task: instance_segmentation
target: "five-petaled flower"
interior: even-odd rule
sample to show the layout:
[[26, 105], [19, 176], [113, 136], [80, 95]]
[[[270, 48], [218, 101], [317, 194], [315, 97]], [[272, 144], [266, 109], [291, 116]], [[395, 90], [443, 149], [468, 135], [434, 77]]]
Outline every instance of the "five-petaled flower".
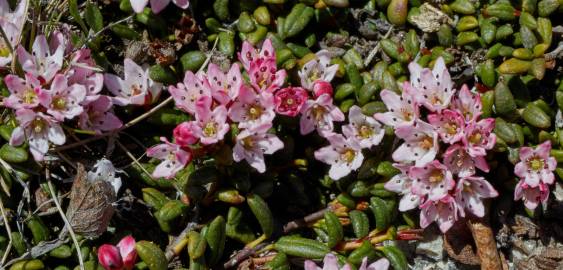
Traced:
[[373, 117], [364, 115], [360, 107], [353, 105], [349, 110], [349, 124], [342, 127], [343, 134], [347, 137], [356, 139], [362, 148], [370, 148], [371, 146], [375, 146], [379, 144], [383, 138], [385, 132], [379, 123]]
[[177, 107], [181, 109], [190, 114], [195, 114], [196, 110], [196, 104], [198, 100], [202, 97], [211, 97], [211, 89], [208, 82], [203, 73], [199, 72], [195, 74], [188, 70], [185, 75], [182, 83], [178, 83], [176, 86], [172, 85], [169, 86], [168, 90], [173, 98]]
[[160, 83], [155, 82], [149, 78], [149, 73], [148, 66], [142, 67], [136, 64], [133, 60], [126, 58], [124, 61], [124, 80], [115, 75], [109, 73], [104, 75], [104, 81], [106, 86], [111, 93], [115, 95], [113, 99], [115, 104], [120, 106], [131, 105], [141, 105], [150, 104], [159, 97], [162, 87]]
[[293, 117], [299, 114], [300, 110], [307, 100], [308, 96], [307, 91], [300, 87], [286, 87], [288, 88], [281, 89], [274, 94], [275, 111], [279, 114], [288, 116]]
[[440, 112], [448, 107], [454, 94], [453, 83], [444, 61], [443, 57], [439, 57], [436, 61], [432, 70], [427, 68], [423, 68], [415, 62], [411, 62], [408, 67], [410, 72], [410, 82], [413, 87], [419, 91], [414, 91], [414, 92], [418, 102], [423, 105], [432, 112]]
[[265, 164], [264, 155], [269, 155], [283, 148], [284, 144], [276, 135], [268, 133], [268, 130], [272, 127], [272, 123], [262, 123], [243, 130], [236, 136], [236, 143], [233, 149], [233, 158], [237, 163], [244, 159], [251, 166], [261, 173], [265, 172], [266, 168]]
[[147, 150], [147, 156], [162, 160], [162, 161], [154, 170], [151, 177], [157, 178], [161, 178], [163, 177], [167, 179], [173, 178], [176, 174], [179, 171], [186, 166], [186, 164], [190, 162], [192, 158], [192, 152], [187, 148], [183, 148], [179, 145], [169, 142], [166, 138], [162, 137], [160, 139], [163, 143], [152, 147]]
[[364, 159], [359, 143], [353, 138], [345, 138], [342, 134], [333, 133], [327, 135], [326, 138], [329, 142], [331, 144], [316, 151], [314, 155], [316, 159], [330, 165], [329, 175], [333, 180], [337, 180], [347, 175], [352, 171], [358, 169], [361, 165]]
[[387, 112], [381, 113], [375, 113], [374, 118], [388, 126], [398, 127], [404, 125], [408, 126], [412, 125], [419, 116], [419, 109], [417, 104], [411, 93], [413, 90], [408, 82], [403, 83], [403, 92], [399, 95], [393, 91], [387, 90], [381, 91], [380, 95], [388, 110]]
[[338, 70], [338, 64], [330, 65], [331, 56], [330, 58], [330, 52], [326, 50], [321, 50], [316, 53], [315, 59], [308, 61], [298, 73], [300, 78], [302, 87], [309, 90], [313, 90], [314, 83], [318, 81], [322, 81], [328, 83], [330, 83], [336, 74]]
[[345, 117], [341, 110], [333, 104], [332, 97], [327, 94], [323, 94], [314, 100], [309, 99], [302, 108], [301, 113], [302, 115], [300, 121], [300, 131], [303, 136], [310, 133], [316, 129], [318, 133], [322, 136], [330, 135], [334, 128], [334, 121], [340, 122], [345, 120]]

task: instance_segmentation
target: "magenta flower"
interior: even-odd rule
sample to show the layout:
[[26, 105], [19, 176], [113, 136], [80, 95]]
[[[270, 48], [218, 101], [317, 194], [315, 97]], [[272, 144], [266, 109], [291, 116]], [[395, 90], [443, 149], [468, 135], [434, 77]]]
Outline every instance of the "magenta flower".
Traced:
[[26, 140], [28, 141], [30, 151], [36, 161], [42, 161], [49, 148], [49, 141], [56, 145], [61, 145], [65, 143], [66, 137], [63, 130], [57, 121], [51, 117], [41, 112], [36, 112], [26, 109], [21, 109], [16, 112], [16, 119], [18, 120], [19, 126], [15, 128], [11, 135], [10, 144], [15, 146], [20, 145]]
[[294, 117], [299, 113], [302, 107], [308, 99], [308, 95], [307, 91], [300, 87], [288, 87], [275, 92], [274, 96], [275, 110], [279, 114]]
[[382, 113], [376, 113], [373, 117], [386, 125], [396, 127], [404, 125], [411, 126], [419, 116], [419, 108], [411, 94], [411, 86], [407, 83], [403, 83], [403, 93], [400, 95], [392, 91], [386, 90], [381, 91], [380, 95], [388, 110], [388, 112]]
[[47, 112], [54, 117], [58, 121], [64, 121], [64, 119], [72, 119], [83, 112], [83, 108], [81, 104], [84, 100], [86, 96], [86, 90], [83, 85], [75, 84], [69, 86], [67, 79], [63, 74], [57, 74], [54, 78], [49, 91], [46, 91], [47, 94], [39, 97], [40, 104], [47, 108]]
[[515, 201], [522, 199], [524, 202], [525, 207], [532, 210], [536, 208], [540, 203], [546, 203], [549, 197], [550, 190], [548, 185], [543, 183], [539, 183], [536, 187], [532, 187], [525, 182], [524, 180], [520, 180], [515, 189], [514, 197]]
[[116, 246], [109, 244], [104, 244], [98, 248], [98, 260], [101, 266], [106, 270], [132, 270], [137, 259], [137, 253], [135, 249], [135, 245], [136, 241], [132, 236], [126, 236]]
[[331, 84], [331, 83], [324, 81], [318, 80], [313, 83], [313, 96], [316, 98], [323, 94], [328, 94], [329, 96], [333, 96], [333, 88]]
[[412, 126], [400, 126], [395, 129], [395, 133], [397, 137], [406, 140], [392, 155], [393, 160], [397, 162], [415, 162], [415, 166], [423, 166], [434, 159], [439, 151], [438, 138], [438, 134], [431, 125], [418, 119]]
[[246, 128], [264, 123], [269, 123], [275, 118], [274, 105], [274, 98], [272, 94], [265, 92], [258, 94], [248, 87], [243, 86], [238, 97], [230, 108], [228, 114], [231, 120], [239, 123], [239, 127]]
[[84, 109], [83, 113], [79, 117], [79, 125], [81, 129], [88, 130], [92, 130], [99, 134], [103, 132], [110, 131], [121, 128], [122, 122], [111, 110], [113, 106], [111, 98], [107, 96], [103, 95], [99, 95], [97, 99], [88, 102], [84, 104]]
[[260, 60], [264, 61], [271, 60], [275, 62], [276, 58], [275, 51], [273, 47], [270, 39], [266, 39], [263, 43], [261, 50], [258, 52], [249, 42], [245, 41], [243, 43], [241, 52], [238, 55], [238, 57], [243, 66], [245, 70], [250, 71], [251, 67], [251, 63]]
[[21, 45], [15, 50], [23, 70], [27, 73], [29, 73], [39, 80], [43, 84], [49, 83], [55, 75], [62, 67], [65, 48], [61, 46], [54, 48], [49, 48], [46, 37], [43, 34], [36, 37], [32, 47], [32, 54], [29, 54]]
[[413, 179], [412, 189], [413, 193], [422, 196], [428, 195], [428, 199], [432, 201], [437, 201], [448, 195], [448, 191], [455, 187], [455, 182], [453, 179], [452, 174], [445, 165], [444, 165], [437, 160], [435, 160], [422, 167], [411, 167], [408, 173], [409, 177]]
[[280, 88], [281, 88], [285, 81], [287, 75], [285, 69], [277, 70], [276, 62], [275, 59], [259, 59], [252, 62], [250, 66], [249, 75], [250, 82], [254, 89], [258, 92], [264, 92], [273, 93]]
[[478, 117], [482, 114], [482, 104], [480, 95], [478, 93], [474, 94], [470, 91], [468, 87], [464, 84], [459, 91], [452, 101], [453, 107], [456, 109], [463, 115], [466, 122], [476, 121]]
[[473, 214], [478, 217], [483, 217], [485, 213], [485, 208], [482, 199], [485, 198], [490, 198], [497, 197], [498, 193], [490, 183], [482, 177], [474, 176], [459, 178], [455, 192], [455, 198], [458, 205], [461, 216], [465, 216], [464, 208]]
[[[350, 270], [353, 268], [349, 264], [345, 264], [341, 269], [339, 265], [337, 257], [333, 253], [329, 253], [324, 256], [323, 262], [323, 268], [318, 267], [314, 262], [310, 260], [306, 260], [304, 264], [304, 269], [307, 270]], [[389, 266], [389, 262], [386, 258], [382, 258], [372, 263], [368, 267], [367, 257], [364, 257], [360, 266], [359, 270], [387, 270]]]
[[115, 95], [113, 99], [114, 103], [121, 106], [132, 105], [141, 105], [150, 104], [159, 97], [162, 85], [153, 81], [149, 77], [148, 66], [144, 67], [139, 66], [135, 62], [128, 58], [124, 59], [124, 80], [115, 75], [107, 73], [104, 76], [105, 85], [111, 93]]
[[190, 162], [192, 158], [192, 152], [187, 148], [183, 148], [176, 144], [169, 142], [166, 138], [162, 137], [160, 139], [164, 144], [159, 144], [150, 148], [146, 152], [148, 157], [152, 157], [158, 159], [162, 161], [154, 170], [152, 174], [152, 178], [164, 178], [169, 179], [173, 178], [176, 174], [178, 172], [186, 166], [186, 164]]
[[425, 228], [433, 222], [436, 222], [443, 233], [446, 233], [453, 225], [458, 218], [457, 214], [458, 208], [454, 198], [449, 195], [447, 195], [441, 199], [437, 201], [428, 200], [421, 205], [420, 218], [420, 227]]
[[194, 132], [197, 128], [195, 127], [196, 123], [192, 121], [193, 122], [184, 122], [178, 125], [173, 131], [174, 142], [183, 147], [184, 147], [195, 144], [197, 142], [198, 138], [194, 133]]
[[441, 110], [448, 107], [454, 94], [453, 83], [449, 73], [442, 57], [440, 57], [435, 62], [433, 70], [426, 68], [422, 69], [416, 62], [412, 62], [409, 64], [410, 78], [410, 82], [413, 87], [417, 89], [417, 99], [419, 103], [423, 105], [429, 110], [433, 112], [441, 112]]
[[259, 173], [264, 173], [266, 169], [264, 158], [265, 153], [266, 154], [270, 155], [283, 148], [284, 144], [276, 135], [268, 133], [268, 130], [272, 127], [272, 123], [264, 123], [242, 130], [237, 136], [236, 143], [233, 149], [233, 158], [237, 163], [244, 159], [247, 161], [249, 165], [256, 169]]
[[226, 123], [227, 117], [227, 111], [226, 107], [222, 105], [218, 106], [211, 110], [212, 99], [208, 97], [203, 97], [198, 100], [196, 106], [195, 123], [193, 133], [199, 138], [201, 143], [207, 145], [216, 143], [224, 138], [224, 135], [229, 131], [229, 124]]
[[530, 147], [520, 147], [520, 162], [515, 165], [514, 173], [524, 181], [529, 187], [534, 188], [541, 184], [545, 184], [549, 185], [554, 183], [554, 176], [553, 172], [556, 168], [557, 162], [555, 158], [550, 156], [551, 146], [551, 141], [548, 140], [539, 145], [534, 149]]
[[495, 126], [495, 118], [488, 118], [475, 122], [473, 121], [468, 124], [465, 129], [465, 135], [462, 140], [469, 154], [474, 157], [481, 156], [486, 156], [486, 151], [493, 148], [496, 142], [496, 135], [492, 132]]
[[379, 144], [383, 138], [385, 132], [382, 128], [380, 124], [372, 117], [364, 115], [360, 107], [355, 105], [350, 108], [349, 113], [349, 124], [342, 127], [342, 131], [344, 135], [348, 138], [352, 138], [358, 141], [359, 145], [363, 148], [369, 148]]
[[[156, 14], [160, 13], [165, 8], [167, 7], [170, 2], [170, 0], [150, 0], [150, 3], [152, 11]], [[141, 13], [145, 7], [146, 7], [149, 2], [149, 0], [130, 0], [133, 10], [137, 13]], [[177, 6], [183, 9], [187, 9], [189, 6], [189, 0], [172, 0], [173, 3]]]
[[230, 69], [226, 74], [222, 72], [218, 66], [210, 62], [207, 72], [207, 77], [208, 81], [212, 94], [213, 98], [222, 104], [227, 104], [235, 99], [239, 94], [240, 89], [243, 82], [239, 66], [237, 63], [233, 64]]
[[460, 177], [466, 177], [474, 175], [476, 172], [475, 168], [479, 168], [481, 170], [485, 172], [489, 172], [489, 166], [487, 162], [483, 156], [477, 156], [473, 157], [468, 153], [466, 148], [459, 144], [454, 144], [447, 148], [444, 154], [444, 163], [452, 173], [456, 174]]
[[403, 196], [400, 201], [399, 206], [399, 211], [406, 211], [411, 210], [417, 207], [420, 203], [420, 196], [412, 193], [412, 185], [413, 181], [408, 175], [408, 171], [411, 166], [404, 164], [397, 163], [392, 165], [402, 172], [394, 176], [385, 184], [385, 188], [390, 191], [396, 192]]
[[437, 131], [441, 138], [443, 142], [451, 144], [455, 143], [461, 140], [464, 134], [465, 121], [462, 115], [456, 111], [446, 109], [442, 110], [441, 114], [431, 114], [427, 116], [428, 121]]
[[196, 104], [198, 100], [202, 97], [211, 97], [211, 89], [208, 82], [205, 78], [203, 73], [199, 72], [195, 74], [190, 71], [186, 71], [183, 83], [178, 83], [177, 86], [171, 85], [169, 86], [168, 90], [172, 97], [174, 98], [176, 106], [186, 112], [191, 114], [195, 114], [196, 110]]
[[333, 103], [332, 97], [326, 94], [324, 94], [313, 100], [309, 99], [301, 109], [300, 130], [301, 134], [305, 135], [310, 133], [316, 129], [318, 133], [322, 136], [328, 135], [333, 131], [334, 127], [333, 121], [344, 121], [345, 117], [338, 107], [334, 106]]
[[301, 80], [301, 86], [306, 89], [313, 90], [313, 84], [318, 81], [322, 81], [330, 83], [336, 74], [338, 70], [338, 64], [330, 65], [331, 56], [330, 58], [330, 52], [326, 50], [321, 50], [316, 53], [316, 58], [309, 61], [303, 67], [298, 73]]
[[15, 75], [10, 74], [5, 76], [4, 81], [11, 95], [3, 101], [3, 105], [7, 107], [15, 110], [24, 109], [31, 109], [37, 107], [40, 103], [40, 98], [49, 94], [45, 92], [47, 91], [42, 89], [40, 81], [38, 80], [30, 74], [25, 74], [25, 80], [22, 79]]
[[338, 180], [360, 167], [363, 161], [364, 157], [361, 151], [361, 147], [357, 141], [352, 138], [346, 138], [340, 134], [333, 133], [331, 134], [327, 134], [326, 138], [331, 144], [318, 150], [314, 154], [316, 159], [330, 165], [329, 176], [334, 180]]

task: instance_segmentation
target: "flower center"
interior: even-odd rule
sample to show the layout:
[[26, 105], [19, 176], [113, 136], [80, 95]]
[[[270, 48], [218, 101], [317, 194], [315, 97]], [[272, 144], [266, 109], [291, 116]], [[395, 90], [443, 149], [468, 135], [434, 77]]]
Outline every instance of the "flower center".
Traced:
[[38, 118], [34, 119], [31, 125], [35, 133], [40, 133], [46, 128], [46, 124], [42, 118], [36, 117]]
[[360, 137], [364, 138], [370, 138], [373, 134], [373, 129], [370, 127], [366, 125], [363, 125], [358, 129]]
[[66, 102], [63, 98], [59, 97], [56, 97], [53, 102], [53, 104], [54, 108], [58, 110], [62, 110], [66, 108]]
[[176, 159], [176, 155], [172, 152], [170, 152], [167, 157], [167, 159], [171, 161], [175, 161]]
[[450, 123], [446, 123], [444, 126], [444, 127], [446, 131], [449, 135], [455, 135], [457, 131], [458, 128], [456, 124]]
[[286, 100], [286, 104], [288, 105], [292, 105], [294, 102], [295, 101], [291, 98], [289, 98]]
[[257, 119], [261, 116], [262, 112], [262, 108], [259, 106], [255, 104], [256, 105], [252, 105], [248, 110], [248, 115], [252, 121]]
[[242, 140], [242, 144], [244, 148], [248, 150], [248, 149], [252, 149], [254, 146], [254, 142], [250, 136], [248, 137], [247, 137]]
[[469, 139], [470, 143], [475, 144], [477, 144], [481, 142], [482, 136], [480, 133], [475, 133], [473, 134], [469, 137]]
[[419, 146], [424, 149], [427, 150], [431, 148], [432, 148], [433, 144], [433, 139], [431, 137], [427, 136], [420, 141]]
[[314, 82], [315, 81], [319, 79], [320, 78], [319, 76], [319, 72], [317, 68], [316, 68], [314, 69], [313, 69], [309, 76], [309, 79]]
[[406, 121], [410, 121], [412, 118], [412, 114], [409, 110], [402, 108], [401, 110], [403, 117]]
[[528, 165], [531, 169], [535, 171], [539, 171], [539, 170], [543, 169], [544, 165], [544, 160], [536, 156], [533, 157], [533, 158], [528, 161]]
[[37, 96], [34, 90], [30, 88], [28, 88], [23, 95], [22, 99], [24, 103], [29, 104], [33, 103], [35, 100]]
[[205, 126], [203, 130], [204, 135], [207, 137], [212, 137], [216, 135], [217, 129], [217, 123], [213, 122], [208, 122]]
[[135, 84], [134, 83], [131, 87], [132, 94], [133, 96], [141, 94], [142, 91], [139, 85]]
[[314, 118], [318, 121], [319, 121], [324, 117], [326, 110], [324, 107], [317, 105], [315, 105], [312, 110], [312, 114]]
[[435, 95], [433, 95], [430, 100], [431, 104], [435, 105], [437, 104], [441, 104], [442, 102], [441, 98], [439, 96]]
[[471, 187], [471, 184], [467, 182], [464, 182], [463, 187], [463, 191], [467, 193], [473, 193], [473, 191]]
[[442, 181], [444, 177], [444, 176], [441, 170], [435, 170], [433, 171], [432, 171], [428, 179], [429, 179], [429, 182], [433, 183], [437, 183]]
[[356, 155], [355, 151], [354, 151], [351, 149], [346, 149], [341, 155], [341, 159], [347, 163], [351, 163], [354, 159]]
[[8, 47], [9, 46], [6, 46], [5, 42], [1, 41], [3, 42], [0, 42], [0, 57], [8, 57], [10, 55], [10, 51]]

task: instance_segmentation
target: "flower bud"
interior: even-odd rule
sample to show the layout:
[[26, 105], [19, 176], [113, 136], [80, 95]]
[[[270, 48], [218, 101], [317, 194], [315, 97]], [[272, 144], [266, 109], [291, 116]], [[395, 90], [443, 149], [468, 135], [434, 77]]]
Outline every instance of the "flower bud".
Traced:
[[319, 81], [314, 82], [313, 87], [313, 91], [315, 98], [316, 98], [323, 94], [327, 94], [330, 96], [334, 95], [333, 94], [333, 90], [332, 85], [328, 82], [319, 80]]
[[98, 259], [100, 264], [104, 269], [109, 270], [118, 270], [123, 269], [123, 264], [119, 249], [113, 245], [105, 244], [98, 249]]
[[133, 268], [137, 258], [137, 253], [135, 249], [135, 239], [131, 236], [130, 235], [125, 237], [117, 244], [122, 260], [123, 266], [125, 270], [129, 270]]
[[193, 134], [194, 128], [194, 124], [191, 122], [184, 122], [180, 124], [173, 130], [173, 136], [174, 138], [176, 143], [181, 146], [187, 146], [196, 143], [198, 138]]

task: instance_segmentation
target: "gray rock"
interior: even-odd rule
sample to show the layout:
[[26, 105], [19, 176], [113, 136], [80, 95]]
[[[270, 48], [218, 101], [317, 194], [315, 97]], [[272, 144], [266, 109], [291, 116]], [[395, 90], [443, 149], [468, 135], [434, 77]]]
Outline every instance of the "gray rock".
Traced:
[[424, 239], [418, 242], [416, 248], [415, 253], [419, 255], [424, 255], [437, 261], [441, 261], [444, 257], [443, 241], [442, 234], [437, 230], [435, 226], [433, 226], [426, 229], [424, 233]]

